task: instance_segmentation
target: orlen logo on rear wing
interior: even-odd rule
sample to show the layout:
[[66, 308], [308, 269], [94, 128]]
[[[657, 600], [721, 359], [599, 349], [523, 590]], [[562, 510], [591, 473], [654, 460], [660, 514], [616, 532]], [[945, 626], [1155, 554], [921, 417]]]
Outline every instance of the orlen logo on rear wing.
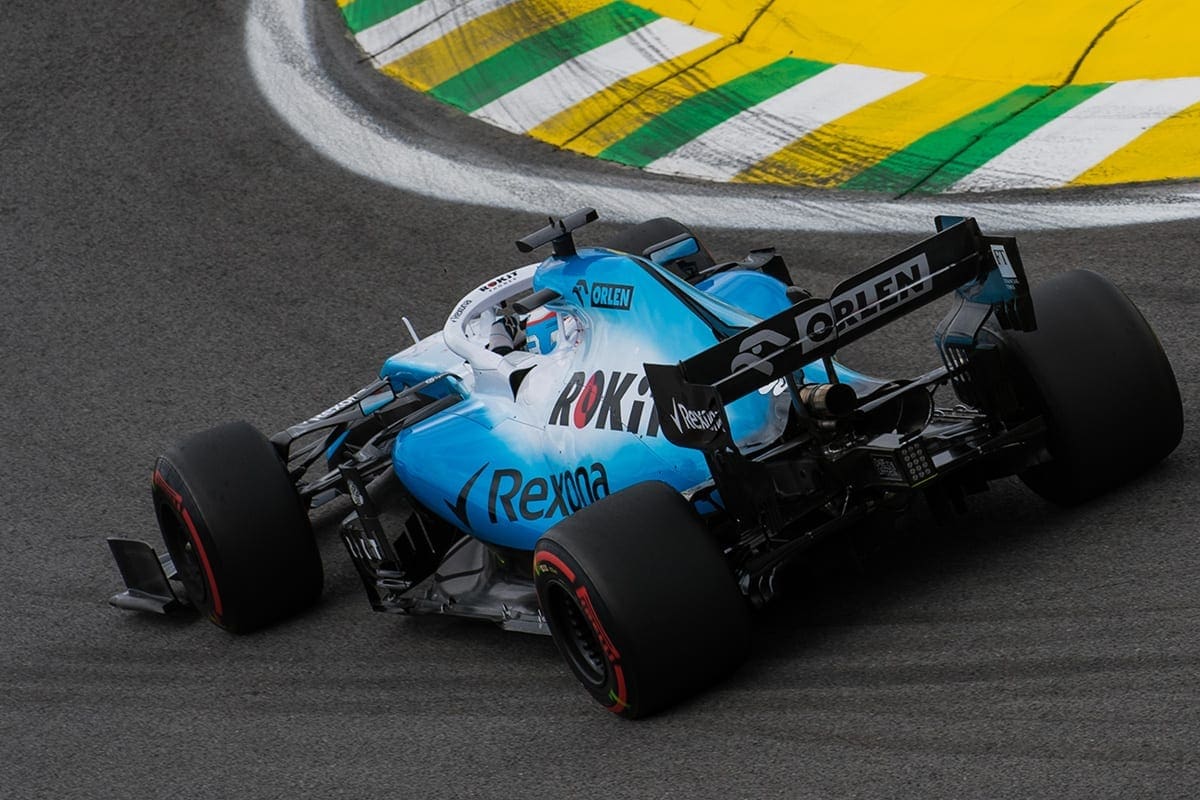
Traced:
[[[831, 356], [836, 350], [913, 310], [974, 280], [981, 281], [997, 267], [974, 219], [966, 219], [837, 285], [829, 300], [808, 298], [678, 364], [676, 380], [666, 380], [666, 373], [655, 371], [660, 380], [651, 377], [651, 388], [662, 418], [671, 406], [670, 393], [699, 386], [712, 386], [725, 404], [823, 357]], [[660, 403], [660, 389], [667, 395]]]

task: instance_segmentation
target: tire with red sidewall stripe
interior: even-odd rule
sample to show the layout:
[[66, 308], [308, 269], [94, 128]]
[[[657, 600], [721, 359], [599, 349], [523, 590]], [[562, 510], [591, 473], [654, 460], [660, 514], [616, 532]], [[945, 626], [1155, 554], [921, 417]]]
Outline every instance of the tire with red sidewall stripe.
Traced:
[[249, 424], [236, 421], [185, 438], [157, 459], [152, 477], [153, 502], [163, 538], [192, 604], [219, 626], [234, 633], [246, 633], [277, 622], [310, 606], [321, 593], [323, 574], [320, 556], [308, 516], [285, 466], [272, 445]]
[[600, 705], [628, 719], [649, 716], [691, 696], [733, 671], [744, 659], [749, 643], [749, 609], [716, 543], [698, 513], [675, 489], [662, 482], [645, 482], [616, 493], [585, 508], [555, 526], [539, 540], [534, 553], [534, 575], [539, 602], [558, 647], [572, 672]]

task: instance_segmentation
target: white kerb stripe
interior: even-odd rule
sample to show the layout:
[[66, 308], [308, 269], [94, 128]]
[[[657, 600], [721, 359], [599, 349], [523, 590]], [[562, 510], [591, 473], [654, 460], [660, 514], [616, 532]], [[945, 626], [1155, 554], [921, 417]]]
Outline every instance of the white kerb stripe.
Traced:
[[477, 110], [471, 115], [516, 133], [524, 133], [557, 114], [602, 91], [618, 81], [694, 50], [718, 38], [717, 34], [695, 28], [671, 19], [661, 18], [621, 38], [605, 44], [567, 61]]
[[924, 77], [922, 73], [900, 72], [853, 65], [836, 65], [752, 107], [702, 134], [646, 167], [648, 171], [723, 181], [728, 181], [757, 162], [826, 124], [908, 86]]
[[375, 66], [380, 68], [443, 37], [452, 31], [484, 15], [513, 3], [518, 0], [477, 0], [471, 3], [460, 0], [426, 0], [356, 34], [356, 38], [361, 48], [370, 55]]
[[1138, 80], [1116, 83], [1042, 126], [951, 186], [948, 191], [984, 191], [1022, 187], [1052, 187], [1064, 185], [1127, 145], [1155, 125], [1200, 101], [1200, 77], [1156, 80]]

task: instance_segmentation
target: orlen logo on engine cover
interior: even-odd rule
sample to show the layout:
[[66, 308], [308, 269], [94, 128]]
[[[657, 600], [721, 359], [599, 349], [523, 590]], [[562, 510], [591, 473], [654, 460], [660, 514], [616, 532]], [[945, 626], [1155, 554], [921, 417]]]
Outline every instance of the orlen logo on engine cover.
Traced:
[[660, 427], [657, 412], [650, 396], [649, 381], [645, 376], [617, 371], [597, 371], [588, 376], [583, 372], [574, 373], [555, 402], [548, 420], [549, 425], [583, 429], [589, 427], [599, 430], [623, 431], [657, 437]]
[[572, 290], [581, 304], [587, 301], [592, 307], [622, 310], [627, 310], [631, 308], [634, 287], [629, 285], [594, 282], [590, 286], [585, 279], [579, 279]]

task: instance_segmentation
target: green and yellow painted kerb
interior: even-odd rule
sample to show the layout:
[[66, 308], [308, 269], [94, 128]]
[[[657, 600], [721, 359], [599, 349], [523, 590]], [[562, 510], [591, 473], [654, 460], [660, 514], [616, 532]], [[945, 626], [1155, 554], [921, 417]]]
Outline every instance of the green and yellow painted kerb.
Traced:
[[345, 22], [376, 68], [481, 120], [581, 153], [651, 171], [712, 180], [909, 193], [1094, 185], [1200, 178], [1200, 3], [1177, 0], [1011, 0], [955, 4], [916, 0], [338, 0]]

